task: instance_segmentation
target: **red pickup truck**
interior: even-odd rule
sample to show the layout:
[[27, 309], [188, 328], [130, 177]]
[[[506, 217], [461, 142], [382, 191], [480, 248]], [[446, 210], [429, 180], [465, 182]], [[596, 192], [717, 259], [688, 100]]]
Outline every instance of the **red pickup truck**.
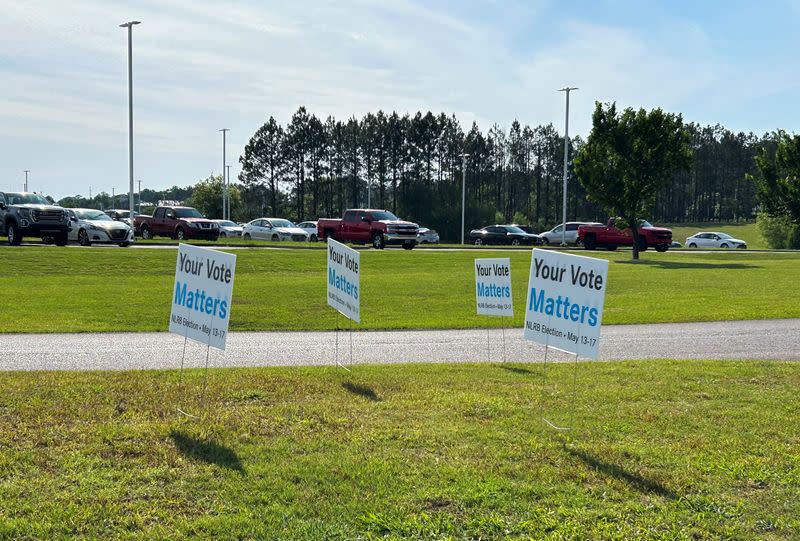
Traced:
[[172, 207], [158, 206], [152, 216], [136, 215], [134, 219], [134, 228], [136, 233], [141, 235], [142, 239], [150, 239], [157, 235], [170, 237], [178, 240], [195, 239], [217, 240], [220, 233], [219, 225], [215, 222], [205, 218], [199, 211], [191, 207], [176, 206]]
[[[607, 225], [581, 225], [578, 230], [578, 239], [583, 245], [586, 250], [593, 250], [599, 247], [604, 247], [609, 250], [614, 250], [619, 246], [633, 246], [633, 236], [630, 228], [620, 229], [615, 226], [616, 220], [611, 219]], [[665, 228], [655, 227], [645, 220], [641, 220], [639, 230], [639, 251], [646, 251], [648, 247], [652, 247], [661, 252], [667, 251], [672, 243], [672, 230]]]
[[386, 210], [364, 209], [350, 209], [345, 211], [343, 219], [319, 219], [317, 225], [319, 239], [332, 238], [340, 242], [350, 242], [363, 244], [370, 243], [377, 249], [381, 249], [388, 245], [402, 245], [404, 249], [412, 250], [417, 243], [417, 237], [419, 228], [417, 224], [401, 220], [392, 213]]

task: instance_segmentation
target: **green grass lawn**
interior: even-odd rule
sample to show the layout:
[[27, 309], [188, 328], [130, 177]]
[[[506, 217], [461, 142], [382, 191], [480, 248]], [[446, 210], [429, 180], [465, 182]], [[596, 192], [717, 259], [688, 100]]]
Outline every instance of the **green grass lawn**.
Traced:
[[[542, 393], [540, 364], [357, 366], [351, 375], [333, 368], [228, 369], [210, 372], [206, 408], [201, 407], [202, 371], [189, 371], [181, 388], [176, 371], [68, 373], [3, 373], [0, 400], [0, 539], [384, 539], [691, 539], [783, 540], [800, 538], [800, 396], [800, 364], [776, 362], [650, 361], [579, 364], [575, 395], [571, 386], [573, 365], [548, 365], [548, 392]], [[570, 433], [555, 432], [541, 421], [542, 416], [574, 428]], [[193, 421], [176, 413], [179, 405], [203, 418]]]
[[[173, 250], [149, 249], [24, 247], [1, 250], [0, 280], [7, 308], [0, 311], [0, 329], [5, 332], [153, 331], [167, 329], [177, 253]], [[800, 275], [800, 253], [656, 253], [648, 251], [639, 263], [630, 263], [630, 254], [597, 252], [592, 255], [611, 259], [604, 323], [614, 324], [800, 317], [800, 297], [797, 286]], [[434, 328], [468, 328], [507, 325], [508, 320], [475, 316], [474, 257], [510, 256], [516, 314], [512, 325], [522, 325], [531, 251], [495, 252], [368, 250], [362, 252], [362, 328], [379, 329]], [[231, 330], [310, 330], [335, 328], [338, 320], [326, 304], [325, 252], [314, 250], [238, 250]]]

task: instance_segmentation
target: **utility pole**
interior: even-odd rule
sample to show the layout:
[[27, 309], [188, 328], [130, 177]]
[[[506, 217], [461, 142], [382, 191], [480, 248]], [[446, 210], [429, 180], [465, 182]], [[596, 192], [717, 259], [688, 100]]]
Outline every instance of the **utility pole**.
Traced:
[[28, 192], [28, 173], [31, 171], [29, 170], [24, 170], [25, 176], [24, 192]]
[[566, 246], [566, 223], [567, 201], [568, 162], [569, 142], [569, 101], [570, 91], [579, 89], [576, 87], [565, 87], [558, 90], [566, 93], [566, 110], [565, 123], [564, 146], [563, 186], [562, 217], [562, 239], [561, 246]]
[[115, 197], [115, 188], [112, 187], [112, 202], [111, 207], [112, 209], [116, 208]]
[[228, 219], [227, 212], [228, 188], [225, 180], [226, 172], [226, 133], [231, 130], [227, 129], [220, 129], [223, 135], [222, 152], [223, 163], [222, 166], [222, 181], [223, 189], [222, 214], [222, 219]]
[[132, 29], [134, 25], [140, 24], [140, 21], [129, 21], [118, 26], [123, 28], [127, 28], [128, 40], [128, 88], [129, 98], [128, 109], [129, 131], [129, 211], [132, 219], [134, 210], [134, 166], [133, 143], [133, 93], [132, 70]]
[[[138, 201], [139, 201], [137, 213], [141, 213], [141, 185], [142, 181], [140, 180], [138, 180], [138, 192], [139, 196]], [[131, 216], [131, 220], [133, 218], [132, 214]]]
[[465, 225], [465, 188], [466, 166], [466, 160], [469, 155], [468, 153], [461, 153], [462, 163], [462, 188], [461, 192], [462, 197], [461, 206], [461, 244], [464, 245]]

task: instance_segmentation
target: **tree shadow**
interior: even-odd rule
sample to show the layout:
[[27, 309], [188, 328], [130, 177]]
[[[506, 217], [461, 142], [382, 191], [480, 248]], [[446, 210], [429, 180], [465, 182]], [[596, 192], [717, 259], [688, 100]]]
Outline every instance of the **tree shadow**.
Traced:
[[244, 476], [246, 472], [236, 452], [229, 448], [212, 441], [204, 441], [189, 435], [182, 431], [172, 430], [170, 434], [179, 452], [190, 458], [236, 471]]
[[656, 481], [641, 476], [637, 474], [628, 472], [618, 465], [604, 462], [593, 456], [580, 450], [565, 447], [566, 451], [571, 455], [580, 459], [588, 466], [603, 474], [610, 476], [625, 482], [637, 490], [647, 493], [653, 493], [668, 499], [673, 500], [678, 498], [677, 494]]
[[342, 387], [346, 390], [354, 394], [362, 397], [374, 402], [378, 402], [382, 400], [381, 399], [372, 388], [366, 386], [361, 384], [358, 384], [347, 381], [342, 383]]
[[632, 265], [643, 265], [667, 269], [732, 269], [737, 270], [763, 268], [762, 266], [743, 263], [711, 263], [689, 262], [669, 261], [657, 260], [641, 259], [637, 261], [631, 260], [616, 261], [615, 264]]
[[518, 374], [530, 375], [535, 373], [534, 371], [524, 368], [517, 367], [500, 364], [499, 367], [504, 370]]

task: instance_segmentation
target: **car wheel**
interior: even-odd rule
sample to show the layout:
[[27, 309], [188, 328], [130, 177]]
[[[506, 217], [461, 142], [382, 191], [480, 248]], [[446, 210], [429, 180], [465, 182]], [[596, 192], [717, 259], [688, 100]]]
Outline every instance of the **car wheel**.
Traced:
[[659, 252], [665, 252], [669, 249], [669, 245], [659, 245], [657, 246], [656, 247], [656, 251]]
[[512, 239], [511, 244], [513, 246], [519, 246], [520, 244], [520, 240], [518, 239]]
[[697, 245], [695, 243], [691, 243], [687, 246], [690, 248], [697, 248]]
[[9, 222], [6, 227], [7, 231], [7, 237], [9, 245], [13, 246], [17, 246], [21, 244], [22, 238], [20, 234], [18, 226], [13, 222]]
[[175, 237], [179, 240], [185, 240], [185, 233], [183, 228], [180, 227], [176, 229], [176, 232]]
[[123, 243], [118, 243], [119, 246], [123, 248], [126, 248], [130, 246], [130, 243], [128, 242], [121, 242]]
[[385, 246], [385, 241], [383, 235], [379, 232], [375, 232], [372, 237], [372, 246], [376, 249], [383, 249]]
[[[56, 246], [60, 246], [62, 247], [67, 245], [68, 241], [68, 237], [66, 233], [65, 234], [59, 235], [55, 237], [55, 241], [54, 241]], [[90, 242], [89, 245], [91, 244]]]
[[141, 229], [141, 235], [143, 239], [148, 240], [152, 240], [153, 236], [148, 226], [142, 226]]
[[596, 237], [593, 235], [587, 235], [584, 239], [584, 248], [587, 250], [595, 250], [596, 246]]
[[724, 243], [720, 245], [720, 248], [724, 249], [728, 249], [729, 247], [727, 243]]
[[91, 242], [86, 231], [87, 230], [81, 229], [78, 234], [78, 243], [82, 246], [91, 246]]
[[310, 242], [317, 242], [318, 240], [317, 236], [316, 234], [312, 234], [310, 237]]
[[403, 244], [403, 249], [407, 250], [411, 250], [415, 247], [416, 243], [414, 242], [407, 242]]
[[546, 246], [549, 245], [549, 241], [546, 237], [542, 237], [542, 245]]
[[647, 251], [648, 247], [647, 240], [644, 238], [640, 237], [639, 239], [638, 246], [640, 252], [644, 252]]
[[223, 231], [224, 232], [220, 232], [219, 237], [220, 238], [226, 238], [227, 236], [225, 232]]
[[610, 244], [612, 245], [607, 245], [606, 248], [609, 251], [614, 251], [617, 249], [617, 245], [616, 245]]
[[271, 240], [274, 241], [278, 241], [280, 240], [278, 235], [272, 235]]
[[474, 245], [479, 246], [483, 245], [483, 240], [480, 238], [476, 238], [474, 241]]

